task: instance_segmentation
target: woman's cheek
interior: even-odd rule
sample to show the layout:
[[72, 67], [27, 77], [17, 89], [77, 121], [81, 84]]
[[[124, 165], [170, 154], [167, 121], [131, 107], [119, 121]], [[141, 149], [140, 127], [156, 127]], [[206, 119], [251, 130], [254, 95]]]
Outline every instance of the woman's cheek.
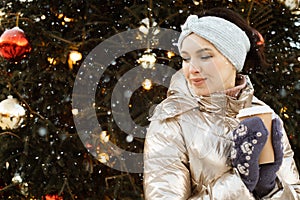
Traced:
[[210, 61], [204, 62], [202, 64], [203, 70], [207, 71], [208, 72], [214, 72], [218, 71], [217, 68], [217, 64], [211, 59]]
[[182, 64], [182, 68], [184, 76], [187, 78], [188, 76], [188, 69], [189, 71], [188, 66], [187, 64]]

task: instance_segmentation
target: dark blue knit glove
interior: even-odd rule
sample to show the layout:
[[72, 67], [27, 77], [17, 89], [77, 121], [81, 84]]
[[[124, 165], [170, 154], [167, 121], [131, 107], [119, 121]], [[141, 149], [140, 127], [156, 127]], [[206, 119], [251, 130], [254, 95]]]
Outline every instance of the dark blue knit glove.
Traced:
[[273, 163], [264, 164], [260, 165], [259, 174], [259, 179], [257, 184], [255, 188], [255, 193], [260, 197], [262, 197], [266, 195], [275, 187], [276, 181], [276, 177], [277, 177], [276, 173], [279, 169], [282, 163], [283, 158], [283, 154], [282, 135], [283, 135], [280, 121], [277, 118], [272, 120], [272, 141], [274, 152], [275, 158], [275, 162]]
[[233, 138], [234, 144], [231, 152], [231, 156], [232, 166], [236, 168], [238, 171], [242, 180], [251, 193], [253, 191], [258, 181], [259, 177], [259, 166], [258, 162], [259, 156], [263, 147], [266, 142], [268, 135], [268, 131], [262, 121], [259, 117], [253, 117], [244, 120], [240, 122], [239, 127], [233, 131]]

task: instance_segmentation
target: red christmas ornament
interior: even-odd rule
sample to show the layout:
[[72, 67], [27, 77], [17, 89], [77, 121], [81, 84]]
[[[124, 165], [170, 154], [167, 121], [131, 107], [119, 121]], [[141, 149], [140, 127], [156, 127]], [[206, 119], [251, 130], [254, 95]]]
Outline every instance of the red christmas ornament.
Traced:
[[27, 56], [25, 55], [31, 51], [31, 47], [26, 37], [25, 36], [24, 31], [18, 27], [14, 27], [14, 28], [6, 30], [1, 36], [0, 39], [0, 56], [1, 56], [6, 59], [12, 61], [17, 61]]
[[62, 200], [64, 199], [60, 196], [56, 195], [51, 195], [49, 194], [45, 196], [45, 199], [48, 200]]

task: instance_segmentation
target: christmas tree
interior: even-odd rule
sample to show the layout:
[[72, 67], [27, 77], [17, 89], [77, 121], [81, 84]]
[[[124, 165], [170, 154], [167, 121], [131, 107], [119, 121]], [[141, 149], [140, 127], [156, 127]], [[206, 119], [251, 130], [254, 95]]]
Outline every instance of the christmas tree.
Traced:
[[143, 144], [149, 117], [154, 107], [165, 98], [168, 85], [172, 74], [181, 67], [181, 60], [174, 45], [182, 24], [188, 15], [215, 7], [227, 7], [240, 13], [255, 28], [264, 36], [266, 55], [271, 67], [266, 69], [256, 66], [243, 72], [249, 75], [256, 90], [256, 96], [267, 103], [278, 113], [285, 123], [286, 130], [295, 153], [298, 169], [300, 165], [300, 134], [297, 128], [300, 119], [299, 38], [300, 12], [297, 3], [288, 5], [281, 1], [233, 0], [229, 1], [187, 0], [165, 1], [143, 0], [113, 1], [79, 0], [42, 1], [34, 0], [5, 0], [0, 3], [1, 30], [3, 34], [0, 39], [1, 56], [0, 69], [0, 127], [0, 199], [143, 199], [143, 179], [142, 166]]

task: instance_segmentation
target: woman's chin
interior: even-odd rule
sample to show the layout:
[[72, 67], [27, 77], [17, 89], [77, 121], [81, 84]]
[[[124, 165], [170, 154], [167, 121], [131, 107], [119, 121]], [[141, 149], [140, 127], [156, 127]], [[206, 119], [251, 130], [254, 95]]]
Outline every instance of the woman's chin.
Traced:
[[193, 87], [194, 93], [198, 96], [208, 96], [212, 93], [208, 90], [203, 88], [204, 89], [200, 88]]

